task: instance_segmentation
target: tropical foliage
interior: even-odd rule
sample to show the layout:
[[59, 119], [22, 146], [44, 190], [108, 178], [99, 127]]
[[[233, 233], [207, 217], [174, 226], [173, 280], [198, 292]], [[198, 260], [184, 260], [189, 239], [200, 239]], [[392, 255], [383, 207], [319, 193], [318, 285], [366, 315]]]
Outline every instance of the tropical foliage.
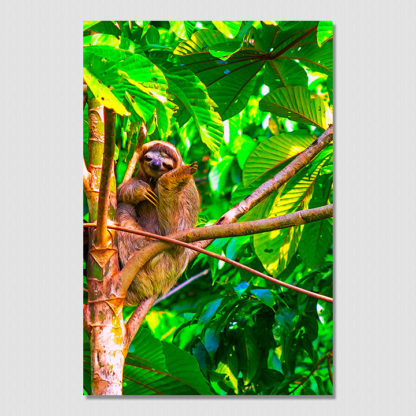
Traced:
[[[178, 148], [187, 164], [197, 160], [199, 168], [195, 177], [202, 201], [198, 226], [215, 223], [223, 214], [284, 168], [309, 146], [332, 124], [333, 82], [332, 22], [250, 21], [175, 21], [167, 22], [133, 21], [84, 21], [84, 81], [88, 87], [88, 96], [98, 98], [102, 104], [116, 112], [116, 180], [120, 184], [137, 144], [139, 126], [144, 123], [147, 129], [147, 140], [168, 140]], [[186, 282], [192, 275], [197, 277], [154, 306], [129, 349], [124, 372], [124, 394], [313, 395], [332, 395], [333, 312], [331, 303], [283, 288], [219, 260], [199, 254], [178, 283]], [[250, 236], [232, 237], [214, 240], [209, 250], [297, 286], [332, 297], [333, 281], [332, 219], [325, 220]], [[242, 220], [269, 218], [333, 203], [333, 154], [331, 144], [283, 186], [243, 216]], [[85, 336], [84, 359], [85, 367], [84, 394], [91, 394], [88, 341]], [[84, 156], [88, 164], [88, 106], [84, 110]], [[84, 219], [89, 222], [88, 206], [85, 198]], [[124, 308], [126, 318], [134, 309]]]

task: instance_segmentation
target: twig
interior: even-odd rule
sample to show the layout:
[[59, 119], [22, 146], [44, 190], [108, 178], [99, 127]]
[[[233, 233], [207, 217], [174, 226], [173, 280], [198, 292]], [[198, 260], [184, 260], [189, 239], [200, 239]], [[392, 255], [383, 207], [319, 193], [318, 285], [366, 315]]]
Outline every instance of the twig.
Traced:
[[123, 179], [123, 183], [124, 183], [131, 179], [135, 170], [140, 153], [140, 151], [146, 137], [147, 131], [145, 123], [142, 123], [140, 127], [137, 143], [133, 154], [130, 160]]
[[[328, 362], [333, 355], [332, 350], [331, 352], [322, 357], [317, 363], [312, 370], [308, 376], [296, 387], [289, 392], [289, 395], [293, 393], [307, 382], [312, 375], [317, 371], [324, 360], [328, 359]], [[331, 377], [331, 381], [332, 383], [332, 379]]]
[[97, 247], [105, 246], [104, 242], [108, 239], [107, 228], [108, 208], [109, 204], [110, 182], [113, 166], [115, 147], [115, 127], [116, 113], [111, 109], [105, 108], [105, 131], [104, 152], [102, 170], [100, 185], [100, 189], [97, 214], [97, 231], [96, 241]]
[[206, 269], [201, 272], [188, 279], [171, 290], [165, 295], [159, 298], [154, 304], [155, 305], [166, 299], [190, 284], [191, 283], [196, 280], [203, 276], [209, 275], [209, 271], [210, 270]]
[[126, 346], [130, 345], [130, 344], [137, 332], [147, 313], [151, 307], [154, 303], [157, 297], [156, 294], [150, 298], [146, 299], [140, 303], [138, 305], [131, 316], [126, 324]]
[[328, 372], [331, 383], [332, 385], [333, 383], [333, 377], [331, 369], [331, 359], [329, 358], [332, 358], [328, 356], [327, 359]]

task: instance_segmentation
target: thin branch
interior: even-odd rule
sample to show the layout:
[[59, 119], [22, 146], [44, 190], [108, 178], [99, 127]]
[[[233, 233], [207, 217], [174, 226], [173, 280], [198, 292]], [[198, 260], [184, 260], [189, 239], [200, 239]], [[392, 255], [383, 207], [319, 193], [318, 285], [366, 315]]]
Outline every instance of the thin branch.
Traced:
[[124, 183], [131, 179], [133, 175], [135, 169], [139, 158], [141, 148], [143, 144], [147, 134], [147, 131], [145, 123], [142, 123], [140, 127], [139, 134], [136, 147], [134, 152], [129, 162], [125, 175], [123, 179], [123, 183]]
[[131, 342], [135, 336], [143, 321], [146, 315], [157, 298], [156, 294], [150, 298], [146, 299], [140, 303], [138, 305], [131, 316], [126, 324], [126, 345], [129, 346]]
[[293, 393], [307, 382], [312, 375], [317, 371], [324, 360], [328, 359], [328, 362], [333, 355], [332, 350], [331, 352], [322, 357], [317, 363], [314, 367], [310, 373], [297, 387], [293, 389], [288, 393], [289, 395]]
[[327, 357], [327, 362], [328, 372], [331, 383], [332, 385], [333, 383], [333, 377], [331, 369], [331, 361], [332, 353], [330, 358], [330, 356]]
[[108, 237], [107, 228], [108, 208], [109, 204], [110, 182], [113, 166], [115, 147], [115, 127], [116, 113], [111, 109], [105, 108], [105, 114], [104, 118], [105, 122], [105, 133], [104, 150], [102, 170], [100, 185], [100, 190], [97, 215], [97, 232], [96, 243], [98, 247], [105, 246], [105, 242]]
[[205, 276], [209, 274], [209, 269], [206, 269], [201, 272], [188, 279], [171, 290], [165, 295], [159, 298], [154, 304], [155, 305], [166, 299], [190, 284], [191, 283], [196, 280], [203, 276]]
[[[332, 298], [306, 290], [271, 277], [240, 263], [217, 254], [179, 240], [196, 241], [199, 239], [247, 235], [248, 233], [253, 234], [300, 225], [319, 220], [331, 217], [333, 212], [333, 205], [301, 211], [279, 217], [236, 224], [220, 225], [199, 228], [173, 234], [169, 237], [157, 235], [152, 233], [115, 226], [107, 226], [109, 228], [140, 235], [160, 240], [168, 243], [180, 245], [187, 248], [210, 256], [252, 273], [269, 281], [282, 286], [328, 302], [333, 302]], [[121, 293], [126, 292], [135, 276], [140, 269], [146, 262], [159, 253], [165, 250], [169, 247], [166, 243], [154, 243], [147, 246], [132, 257], [119, 274], [120, 285]], [[84, 223], [83, 227], [94, 227], [95, 223]], [[246, 226], [249, 232], [244, 231]]]

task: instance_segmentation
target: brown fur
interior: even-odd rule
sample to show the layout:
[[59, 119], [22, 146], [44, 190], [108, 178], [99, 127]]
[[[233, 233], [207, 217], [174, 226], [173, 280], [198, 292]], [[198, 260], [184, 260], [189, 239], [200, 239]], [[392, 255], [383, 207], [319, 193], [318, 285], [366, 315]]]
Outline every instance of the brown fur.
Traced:
[[[180, 154], [174, 146], [166, 142], [153, 141], [143, 145], [139, 159], [139, 169], [136, 176], [119, 187], [117, 194], [118, 205], [117, 210], [117, 219], [120, 226], [146, 231], [161, 235], [167, 235], [174, 232], [194, 227], [198, 216], [200, 201], [199, 195], [192, 176], [196, 170], [196, 164], [184, 165]], [[176, 246], [155, 257], [140, 270], [130, 287], [126, 297], [126, 304], [134, 305], [141, 301], [154, 295], [161, 295], [167, 292], [176, 282], [187, 266], [190, 250]], [[148, 245], [150, 240], [144, 237], [128, 233], [118, 232], [119, 257], [123, 266], [134, 253]], [[165, 154], [164, 159], [173, 161], [173, 170], [162, 172], [160, 177], [150, 176], [144, 157], [150, 151]], [[158, 197], [159, 201], [156, 207], [147, 200], [145, 195], [150, 188]]]

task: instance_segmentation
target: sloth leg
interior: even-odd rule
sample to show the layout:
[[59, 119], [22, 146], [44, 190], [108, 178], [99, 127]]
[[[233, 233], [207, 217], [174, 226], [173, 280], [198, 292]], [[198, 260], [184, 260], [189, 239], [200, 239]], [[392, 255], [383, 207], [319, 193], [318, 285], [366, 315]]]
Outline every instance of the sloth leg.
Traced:
[[[118, 231], [118, 247], [120, 260], [123, 266], [135, 252], [145, 245], [145, 238], [135, 234]], [[138, 230], [143, 230], [137, 222], [137, 218], [134, 206], [126, 203], [119, 203], [117, 209], [117, 222], [122, 227]]]

